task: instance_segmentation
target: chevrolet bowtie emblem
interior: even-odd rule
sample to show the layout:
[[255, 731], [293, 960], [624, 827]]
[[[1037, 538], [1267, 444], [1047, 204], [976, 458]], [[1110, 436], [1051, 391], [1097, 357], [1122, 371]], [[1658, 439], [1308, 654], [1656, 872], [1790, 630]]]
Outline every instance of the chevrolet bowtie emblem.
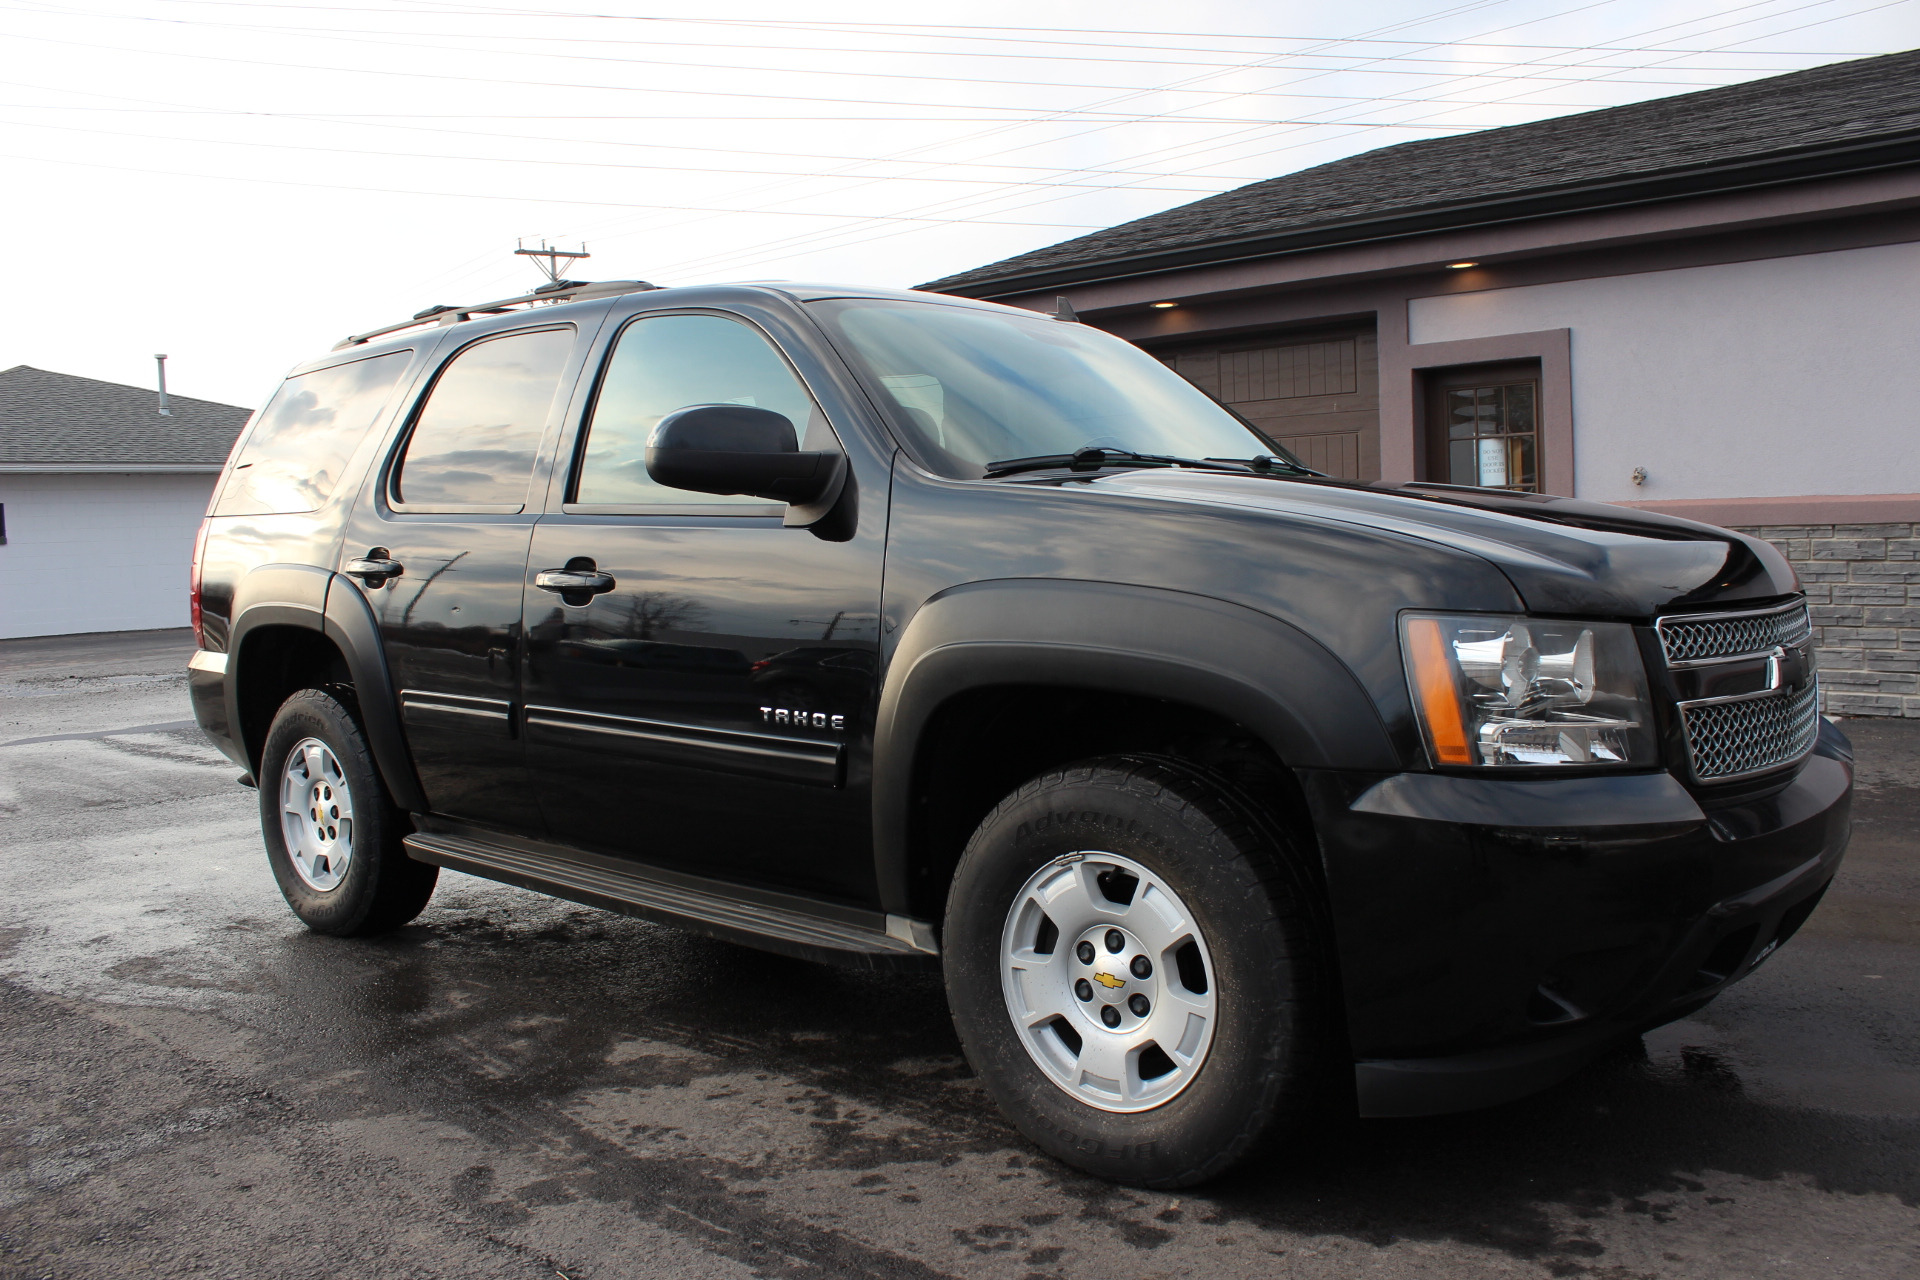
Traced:
[[1115, 989], [1125, 985], [1125, 979], [1103, 972], [1097, 972], [1092, 976], [1095, 981], [1110, 989]]

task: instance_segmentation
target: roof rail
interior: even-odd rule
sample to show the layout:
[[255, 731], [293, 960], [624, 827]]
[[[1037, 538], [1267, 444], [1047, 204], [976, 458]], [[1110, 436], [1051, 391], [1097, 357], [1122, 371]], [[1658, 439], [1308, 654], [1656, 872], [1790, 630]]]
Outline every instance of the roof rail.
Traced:
[[662, 286], [639, 280], [588, 282], [560, 280], [541, 285], [528, 294], [467, 306], [436, 305], [423, 309], [408, 320], [350, 336], [337, 343], [332, 349], [337, 351], [366, 343], [373, 339], [430, 323], [445, 325], [463, 322], [476, 315], [496, 314], [538, 303], [579, 301], [658, 289]]

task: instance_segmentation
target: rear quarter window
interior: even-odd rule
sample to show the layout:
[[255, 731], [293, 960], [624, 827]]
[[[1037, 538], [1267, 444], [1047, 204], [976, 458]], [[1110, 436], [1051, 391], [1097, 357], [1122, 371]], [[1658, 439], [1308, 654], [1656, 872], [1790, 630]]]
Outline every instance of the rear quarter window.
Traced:
[[289, 377], [261, 412], [234, 463], [233, 472], [215, 508], [214, 515], [281, 514], [317, 510], [331, 495], [356, 449], [378, 418], [412, 359], [412, 350], [403, 350]]

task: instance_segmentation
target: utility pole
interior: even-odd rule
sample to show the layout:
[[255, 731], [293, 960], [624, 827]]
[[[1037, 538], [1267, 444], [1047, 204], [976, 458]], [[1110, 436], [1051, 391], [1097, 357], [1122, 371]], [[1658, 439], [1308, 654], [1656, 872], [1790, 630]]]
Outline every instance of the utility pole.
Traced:
[[169, 357], [165, 354], [155, 354], [158, 370], [158, 414], [164, 416], [171, 416], [171, 412], [166, 385], [166, 362]]
[[523, 240], [517, 242], [518, 246], [514, 252], [516, 256], [527, 256], [535, 260], [534, 264], [547, 278], [550, 283], [559, 283], [562, 278], [561, 260], [566, 260], [570, 269], [572, 262], [592, 256], [585, 250], [584, 241], [578, 251], [567, 251], [551, 247], [542, 239], [540, 246], [532, 249], [525, 247]]

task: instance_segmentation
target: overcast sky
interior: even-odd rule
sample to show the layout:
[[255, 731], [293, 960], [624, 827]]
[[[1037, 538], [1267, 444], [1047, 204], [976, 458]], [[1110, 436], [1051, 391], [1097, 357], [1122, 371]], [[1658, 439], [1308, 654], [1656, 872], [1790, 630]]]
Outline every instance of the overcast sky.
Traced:
[[150, 385], [153, 352], [167, 351], [176, 392], [255, 406], [284, 371], [350, 332], [398, 320], [430, 303], [477, 303], [540, 282], [516, 241], [588, 247], [574, 278], [643, 278], [666, 284], [775, 278], [906, 286], [1361, 150], [1651, 98], [1920, 45], [1920, 0], [1312, 0], [863, 2], [770, 0], [510, 6], [488, 1], [0, 0], [3, 235], [12, 295], [0, 328], [0, 361]]

